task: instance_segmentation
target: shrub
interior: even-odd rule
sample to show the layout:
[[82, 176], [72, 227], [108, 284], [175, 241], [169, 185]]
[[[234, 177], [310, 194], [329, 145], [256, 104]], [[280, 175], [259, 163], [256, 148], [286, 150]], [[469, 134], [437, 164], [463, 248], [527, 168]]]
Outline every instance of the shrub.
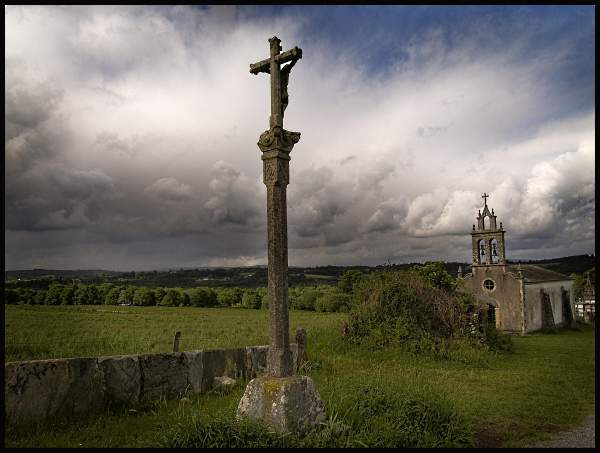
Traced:
[[316, 311], [323, 312], [329, 312], [348, 311], [349, 306], [350, 302], [350, 295], [337, 292], [329, 292], [318, 296], [316, 301], [315, 306]]
[[183, 291], [181, 291], [179, 292], [180, 296], [180, 302], [179, 306], [186, 307], [191, 305], [190, 298], [190, 297], [187, 292]]
[[4, 292], [5, 304], [17, 304], [19, 301], [19, 293], [17, 289], [4, 288]]
[[242, 307], [246, 308], [255, 309], [261, 309], [262, 300], [261, 296], [255, 291], [248, 290], [243, 293], [242, 301], [241, 303]]
[[293, 309], [303, 310], [307, 310], [314, 311], [318, 293], [315, 289], [304, 289], [300, 296], [294, 300]]
[[215, 291], [211, 289], [207, 288], [196, 288], [190, 291], [190, 305], [197, 307], [213, 307], [217, 305], [217, 295]]
[[448, 273], [443, 262], [426, 262], [424, 265], [412, 267], [411, 271], [422, 277], [437, 288], [452, 291], [457, 288], [457, 279]]
[[142, 288], [137, 289], [135, 293], [132, 301], [133, 305], [140, 306], [152, 306], [156, 305], [155, 296], [154, 292], [147, 288], [142, 287]]
[[54, 283], [49, 286], [47, 293], [46, 291], [45, 304], [48, 305], [59, 305], [61, 302], [61, 297], [63, 289], [63, 285]]
[[110, 289], [106, 295], [104, 300], [104, 304], [109, 305], [118, 305], [119, 301], [119, 298], [122, 288], [118, 287], [114, 287]]
[[63, 305], [71, 305], [74, 303], [75, 295], [75, 286], [73, 285], [68, 285], [63, 288], [63, 289], [60, 297], [62, 306]]
[[169, 289], [166, 293], [163, 298], [158, 305], [171, 307], [174, 306], [179, 306], [179, 305], [182, 301], [181, 295], [180, 294], [178, 290], [173, 289]]
[[353, 289], [355, 283], [357, 283], [363, 276], [363, 272], [356, 270], [349, 270], [344, 273], [341, 278], [338, 284], [339, 290], [345, 293], [351, 293]]
[[223, 306], [233, 306], [241, 303], [243, 294], [242, 290], [239, 288], [224, 288], [219, 292], [217, 297], [218, 305]]
[[[486, 332], [472, 331], [466, 309], [476, 303], [471, 295], [454, 292], [442, 283], [442, 288], [437, 287], [435, 282], [417, 272], [384, 271], [373, 273], [355, 285], [354, 302], [344, 333], [346, 340], [353, 343], [363, 343], [378, 348], [390, 345], [397, 345], [412, 353], [430, 355], [438, 358], [463, 361], [480, 361], [482, 346], [486, 341]], [[506, 349], [508, 342], [500, 333], [488, 329], [491, 343], [488, 349]]]

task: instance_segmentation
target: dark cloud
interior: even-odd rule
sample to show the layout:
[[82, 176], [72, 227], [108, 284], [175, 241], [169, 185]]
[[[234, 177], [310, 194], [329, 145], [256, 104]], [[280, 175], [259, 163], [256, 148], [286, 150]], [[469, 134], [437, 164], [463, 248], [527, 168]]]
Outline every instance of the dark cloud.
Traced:
[[293, 72], [285, 127], [303, 132], [291, 156], [288, 216], [291, 265], [370, 264], [428, 259], [470, 259], [470, 230], [484, 191], [506, 229], [508, 257], [531, 258], [592, 252], [594, 247], [595, 181], [595, 118], [593, 101], [593, 18], [520, 9], [482, 14], [471, 9], [452, 9], [452, 20], [441, 20], [431, 9], [374, 9], [373, 23], [361, 20], [353, 8], [338, 8], [332, 17], [360, 19], [366, 33], [359, 39], [348, 33], [342, 46], [334, 33], [307, 33], [323, 21], [332, 22], [324, 7], [290, 17], [263, 8], [166, 6], [6, 6], [5, 168], [6, 266], [145, 268], [196, 265], [264, 264], [266, 260], [266, 191], [261, 179], [262, 166], [256, 140], [269, 123], [269, 77], [249, 75], [248, 64], [266, 56], [268, 36], [279, 35], [285, 46], [299, 44], [305, 56]]
[[158, 198], [164, 200], [177, 202], [189, 200], [192, 198], [192, 189], [190, 185], [179, 182], [178, 180], [172, 177], [166, 177], [157, 180], [151, 185], [146, 188], [147, 191]]
[[257, 181], [252, 181], [235, 169], [232, 164], [222, 161], [217, 161], [213, 169], [213, 177], [208, 184], [211, 196], [203, 206], [210, 211], [212, 220], [217, 224], [230, 224], [254, 228], [258, 225], [263, 225], [262, 218], [264, 214], [262, 207], [262, 195], [260, 186]]

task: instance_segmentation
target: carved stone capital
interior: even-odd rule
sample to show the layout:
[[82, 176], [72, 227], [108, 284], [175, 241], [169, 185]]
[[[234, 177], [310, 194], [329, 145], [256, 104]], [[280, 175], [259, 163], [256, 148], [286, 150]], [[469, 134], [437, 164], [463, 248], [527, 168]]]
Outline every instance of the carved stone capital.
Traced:
[[274, 126], [261, 134], [257, 144], [263, 153], [276, 154], [268, 157], [283, 157], [277, 155], [281, 153], [289, 155], [295, 143], [297, 143], [300, 139], [300, 133], [288, 131], [279, 126]]

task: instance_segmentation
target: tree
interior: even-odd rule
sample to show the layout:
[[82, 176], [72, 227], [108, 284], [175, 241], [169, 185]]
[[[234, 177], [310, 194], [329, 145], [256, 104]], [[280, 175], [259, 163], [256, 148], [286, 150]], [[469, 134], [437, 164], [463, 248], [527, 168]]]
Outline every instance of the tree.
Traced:
[[262, 298], [256, 291], [248, 290], [243, 293], [241, 305], [245, 308], [256, 309], [260, 309], [262, 302]]
[[197, 307], [212, 307], [217, 305], [217, 295], [215, 291], [211, 289], [207, 288], [196, 288], [190, 291], [190, 305]]
[[107, 305], [118, 305], [119, 303], [119, 297], [122, 290], [122, 288], [120, 287], [114, 287], [109, 290], [104, 299], [104, 303]]
[[164, 297], [166, 293], [166, 290], [163, 288], [157, 288], [155, 291], [155, 297], [156, 305], [160, 305], [160, 303]]
[[318, 295], [317, 291], [313, 289], [309, 289], [305, 288], [300, 296], [296, 300], [293, 308], [301, 310], [307, 310], [314, 311], [315, 309], [316, 300]]
[[436, 288], [442, 289], [453, 292], [456, 287], [456, 279], [447, 272], [444, 262], [426, 262], [425, 265], [413, 267], [412, 271], [424, 278]]
[[180, 292], [174, 289], [169, 289], [164, 296], [159, 305], [171, 307], [172, 306], [179, 306], [181, 300]]
[[47, 305], [59, 305], [61, 302], [61, 296], [63, 289], [63, 284], [52, 283], [49, 288], [46, 294], [45, 303]]
[[242, 300], [243, 294], [242, 290], [239, 288], [223, 288], [219, 293], [217, 297], [218, 303], [221, 306], [232, 306], [240, 304]]
[[363, 274], [361, 271], [355, 270], [348, 270], [343, 274], [341, 279], [338, 284], [338, 288], [344, 293], [351, 293], [353, 289], [354, 284], [362, 278]]
[[96, 305], [101, 304], [97, 287], [94, 285], [87, 285], [85, 289], [85, 296], [86, 304], [89, 305]]
[[78, 285], [75, 287], [74, 298], [73, 303], [76, 305], [85, 305], [87, 302], [87, 293], [84, 285]]
[[147, 288], [141, 287], [136, 290], [133, 297], [132, 304], [138, 306], [152, 306], [156, 305], [155, 297], [154, 292]]
[[184, 291], [180, 291], [180, 300], [181, 298], [180, 306], [190, 306], [190, 296]]
[[23, 288], [19, 290], [19, 297], [18, 302], [22, 304], [32, 305], [36, 303], [36, 295], [37, 291], [33, 289], [29, 288]]
[[4, 292], [5, 304], [17, 304], [19, 300], [19, 294], [17, 289], [5, 288], [4, 287]]
[[318, 296], [315, 305], [315, 310], [321, 312], [335, 312], [342, 311], [346, 312], [349, 311], [350, 301], [350, 295], [342, 293], [336, 292], [329, 292]]
[[61, 302], [59, 302], [63, 305], [71, 305], [74, 303], [75, 291], [75, 285], [66, 285], [63, 289], [60, 296]]
[[132, 305], [133, 301], [133, 297], [130, 297], [130, 292], [127, 291], [127, 289], [122, 289], [119, 294], [118, 301], [118, 305]]

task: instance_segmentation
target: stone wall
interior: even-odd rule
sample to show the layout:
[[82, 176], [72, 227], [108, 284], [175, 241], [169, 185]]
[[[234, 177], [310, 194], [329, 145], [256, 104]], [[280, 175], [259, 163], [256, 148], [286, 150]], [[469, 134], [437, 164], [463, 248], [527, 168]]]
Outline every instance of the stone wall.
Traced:
[[[187, 391], [203, 393], [211, 389], [215, 377], [226, 376], [234, 378], [249, 379], [265, 372], [268, 345], [243, 348], [101, 357], [97, 358], [75, 358], [5, 363], [5, 414], [7, 423], [12, 425], [27, 422], [35, 422], [50, 418], [71, 418], [99, 412], [115, 404], [134, 404], [151, 400], [176, 397]], [[305, 354], [305, 345], [292, 344], [293, 363], [297, 368]]]
[[[474, 267], [472, 275], [467, 275], [464, 280], [466, 290], [479, 297], [480, 301], [489, 303], [498, 309], [496, 312], [496, 324], [497, 328], [507, 332], [523, 333], [523, 317], [520, 290], [520, 281], [513, 275], [507, 271], [505, 266], [498, 265], [496, 266], [488, 266]], [[487, 279], [491, 279], [494, 283], [494, 289], [490, 291], [484, 288], [483, 283]]]
[[542, 301], [540, 293], [540, 288], [549, 295], [554, 323], [555, 327], [561, 327], [569, 324], [565, 313], [563, 313], [563, 307], [561, 287], [569, 292], [571, 309], [572, 314], [574, 311], [574, 301], [571, 281], [553, 281], [555, 282], [525, 283], [525, 309], [527, 321], [527, 332], [532, 332], [543, 328], [543, 318]]

